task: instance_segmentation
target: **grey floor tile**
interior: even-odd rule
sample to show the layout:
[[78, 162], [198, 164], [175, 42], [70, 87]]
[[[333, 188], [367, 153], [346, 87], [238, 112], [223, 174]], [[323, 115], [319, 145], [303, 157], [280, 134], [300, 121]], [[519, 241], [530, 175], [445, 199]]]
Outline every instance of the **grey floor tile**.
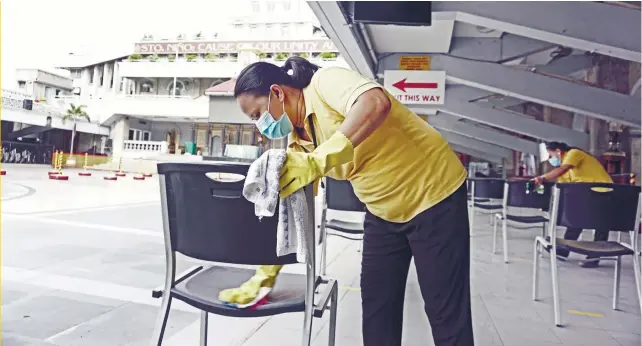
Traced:
[[615, 332], [609, 332], [609, 333], [612, 337], [618, 341], [621, 346], [637, 346], [641, 345], [641, 336], [638, 334], [629, 333]]
[[[146, 345], [150, 343], [159, 309], [151, 306], [135, 304], [127, 304], [122, 306], [79, 325], [73, 329], [49, 339], [52, 343], [68, 346], [113, 346]], [[184, 328], [198, 319], [198, 314], [178, 311], [175, 310], [171, 312], [165, 335], [168, 339], [178, 331]]]
[[584, 328], [580, 328], [572, 326], [561, 328], [554, 328], [553, 330], [555, 334], [565, 346], [583, 346], [588, 345], [611, 346], [620, 346], [617, 340], [606, 331], [602, 330]]
[[40, 340], [25, 337], [16, 335], [13, 335], [9, 333], [3, 332], [2, 337], [0, 344], [4, 346], [59, 346], [54, 344]]
[[111, 311], [115, 306], [106, 302], [95, 302], [95, 297], [81, 300], [77, 298], [83, 295], [77, 295], [73, 298], [65, 297], [50, 294], [46, 294], [26, 300], [11, 305], [3, 309], [3, 331], [37, 339], [45, 339], [79, 324]]

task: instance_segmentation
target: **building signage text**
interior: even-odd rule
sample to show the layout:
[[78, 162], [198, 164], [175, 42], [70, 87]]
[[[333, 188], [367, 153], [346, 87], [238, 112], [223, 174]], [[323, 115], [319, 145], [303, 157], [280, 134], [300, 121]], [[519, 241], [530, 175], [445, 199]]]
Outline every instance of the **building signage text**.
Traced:
[[446, 75], [445, 71], [414, 71], [392, 70], [386, 70], [384, 73], [384, 87], [398, 100], [405, 104], [443, 105], [445, 101], [445, 89]]
[[288, 52], [337, 52], [338, 50], [332, 41], [328, 40], [315, 40], [311, 41], [252, 41], [228, 42], [220, 41], [212, 42], [201, 42], [197, 41], [189, 42], [141, 42], [135, 44], [135, 52], [141, 54], [175, 54], [178, 49], [178, 54], [198, 54], [221, 53], [236, 53], [240, 51], [252, 50], [265, 53]]

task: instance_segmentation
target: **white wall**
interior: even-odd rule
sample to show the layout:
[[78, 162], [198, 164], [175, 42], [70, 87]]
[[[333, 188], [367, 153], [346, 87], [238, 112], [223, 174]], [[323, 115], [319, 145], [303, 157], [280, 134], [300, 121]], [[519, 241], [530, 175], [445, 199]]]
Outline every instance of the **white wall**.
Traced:
[[254, 122], [241, 111], [234, 97], [230, 96], [210, 96], [209, 118], [209, 122], [214, 123], [248, 124], [254, 124]]

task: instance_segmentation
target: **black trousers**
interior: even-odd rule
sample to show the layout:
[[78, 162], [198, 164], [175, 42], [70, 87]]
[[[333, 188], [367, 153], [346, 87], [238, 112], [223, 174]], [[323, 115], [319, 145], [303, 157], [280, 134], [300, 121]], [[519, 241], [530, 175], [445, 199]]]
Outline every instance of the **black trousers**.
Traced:
[[364, 346], [401, 346], [405, 291], [410, 262], [414, 258], [425, 310], [431, 325], [435, 346], [474, 346], [472, 325], [470, 291], [470, 244], [466, 184], [463, 184], [454, 194], [405, 223], [394, 223], [385, 221], [366, 212], [361, 279], [363, 338]]

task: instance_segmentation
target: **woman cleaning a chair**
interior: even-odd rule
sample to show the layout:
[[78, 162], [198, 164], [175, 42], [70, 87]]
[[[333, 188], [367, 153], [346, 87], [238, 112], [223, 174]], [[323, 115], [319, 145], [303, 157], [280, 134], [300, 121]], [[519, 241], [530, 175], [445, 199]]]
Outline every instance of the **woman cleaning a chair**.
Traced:
[[[613, 183], [612, 179], [598, 160], [591, 155], [579, 149], [573, 148], [562, 142], [550, 142], [545, 145], [550, 157], [549, 162], [554, 168], [547, 173], [534, 179], [534, 182], [539, 185], [544, 182], [551, 182], [555, 181], [562, 182], [609, 183]], [[582, 232], [582, 229], [576, 228], [567, 228], [563, 239], [572, 240], [577, 240]], [[595, 230], [594, 241], [607, 241], [609, 236], [609, 230]], [[556, 252], [558, 257], [565, 258], [569, 256], [569, 250], [559, 246]], [[599, 266], [599, 261], [586, 261], [581, 264], [582, 267], [589, 268], [594, 268]]]
[[[265, 62], [254, 63], [245, 68], [237, 78], [234, 94], [243, 113], [255, 121], [262, 134], [271, 139], [288, 136], [287, 158], [281, 172], [279, 195], [283, 198], [325, 176], [350, 181], [358, 197], [367, 207], [361, 276], [363, 342], [365, 346], [401, 346], [404, 298], [410, 262], [414, 258], [426, 311], [436, 346], [474, 346], [471, 316], [470, 283], [470, 248], [466, 184], [467, 172], [454, 152], [438, 132], [383, 89], [381, 85], [350, 70], [337, 67], [320, 68], [300, 57], [292, 57], [281, 67]], [[257, 274], [241, 287], [220, 292], [220, 300], [242, 303], [253, 300], [262, 285], [273, 285], [281, 266], [263, 266], [257, 270]]]

